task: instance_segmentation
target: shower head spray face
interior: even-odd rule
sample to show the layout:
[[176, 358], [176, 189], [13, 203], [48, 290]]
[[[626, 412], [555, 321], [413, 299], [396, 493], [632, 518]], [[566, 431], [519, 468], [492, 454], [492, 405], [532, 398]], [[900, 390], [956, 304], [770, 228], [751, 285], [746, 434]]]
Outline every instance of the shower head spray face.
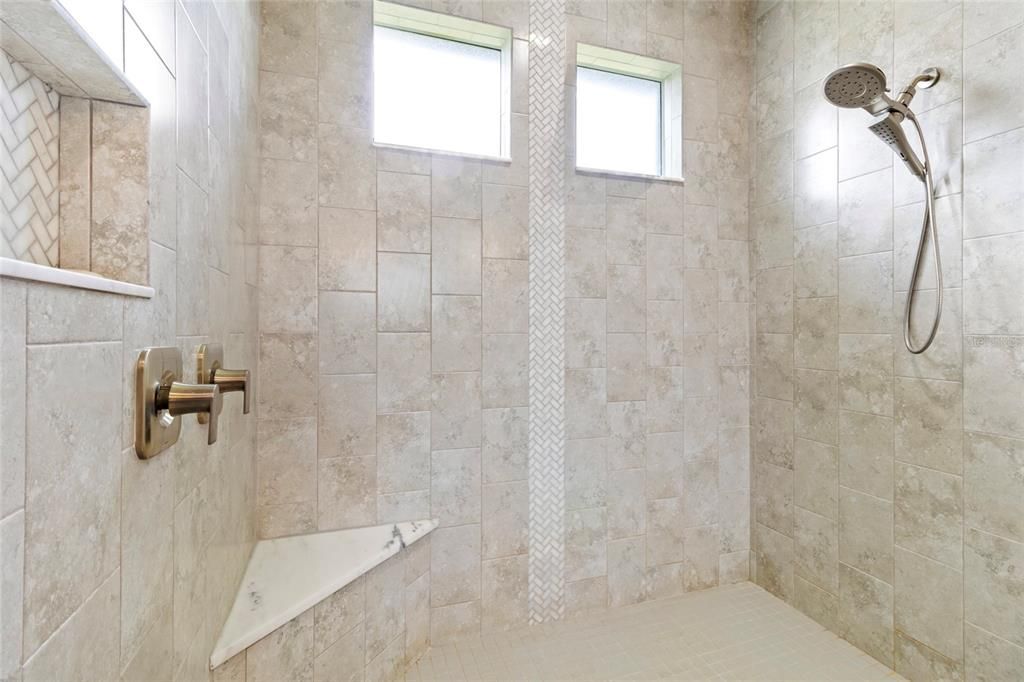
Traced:
[[844, 108], [864, 108], [874, 113], [878, 104], [885, 101], [886, 79], [883, 71], [874, 65], [863, 63], [855, 63], [840, 68], [832, 72], [826, 79], [824, 85], [824, 95], [833, 105]]
[[911, 146], [901, 126], [901, 117], [894, 113], [890, 113], [869, 126], [869, 130], [889, 146], [903, 161], [912, 174], [924, 182], [925, 168]]

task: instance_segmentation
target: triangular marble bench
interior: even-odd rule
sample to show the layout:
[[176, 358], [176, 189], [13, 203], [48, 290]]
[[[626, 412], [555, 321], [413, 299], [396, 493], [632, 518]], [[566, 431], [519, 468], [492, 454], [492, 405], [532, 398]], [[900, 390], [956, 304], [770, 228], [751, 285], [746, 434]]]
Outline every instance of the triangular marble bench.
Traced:
[[256, 543], [231, 610], [211, 655], [210, 668], [215, 668], [399, 552], [436, 528], [437, 520], [415, 521], [262, 540]]

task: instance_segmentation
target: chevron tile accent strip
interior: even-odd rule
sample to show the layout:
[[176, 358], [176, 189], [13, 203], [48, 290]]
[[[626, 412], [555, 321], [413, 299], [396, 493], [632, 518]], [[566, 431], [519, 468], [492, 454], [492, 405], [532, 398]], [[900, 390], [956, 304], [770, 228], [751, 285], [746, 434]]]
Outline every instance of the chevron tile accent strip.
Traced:
[[564, 403], [565, 171], [564, 75], [566, 55], [565, 0], [530, 0], [529, 117], [529, 557], [529, 614], [531, 624], [560, 619], [565, 611], [565, 510], [564, 483], [565, 413]]
[[58, 159], [59, 95], [0, 50], [0, 171], [0, 234], [0, 255], [55, 267], [58, 263]]

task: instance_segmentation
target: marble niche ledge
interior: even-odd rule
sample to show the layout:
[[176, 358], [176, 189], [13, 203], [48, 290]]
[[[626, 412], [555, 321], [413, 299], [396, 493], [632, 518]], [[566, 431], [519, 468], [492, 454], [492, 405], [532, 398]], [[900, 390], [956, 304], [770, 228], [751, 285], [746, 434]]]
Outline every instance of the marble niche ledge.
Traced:
[[437, 520], [422, 520], [262, 540], [256, 543], [231, 610], [211, 655], [210, 668], [215, 668], [302, 613], [434, 530], [438, 524]]

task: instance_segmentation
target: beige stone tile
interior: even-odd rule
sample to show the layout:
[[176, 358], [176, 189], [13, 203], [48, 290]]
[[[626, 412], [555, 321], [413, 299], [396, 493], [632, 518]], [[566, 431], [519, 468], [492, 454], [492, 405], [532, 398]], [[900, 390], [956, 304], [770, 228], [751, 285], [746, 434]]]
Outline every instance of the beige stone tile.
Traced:
[[646, 397], [645, 376], [645, 346], [643, 334], [617, 334], [607, 334], [607, 346], [608, 350], [607, 361], [607, 401], [619, 401], [642, 400]]
[[607, 527], [609, 540], [642, 535], [645, 531], [645, 486], [643, 469], [628, 469], [607, 472]]
[[310, 500], [305, 502], [257, 507], [256, 534], [261, 538], [271, 538], [317, 531], [316, 504]]
[[793, 145], [793, 132], [789, 131], [772, 138], [758, 141], [756, 145], [756, 163], [757, 173], [755, 177], [756, 193], [756, 202], [758, 206], [765, 206], [781, 201], [791, 208], [794, 186]]
[[490, 484], [482, 486], [482, 543], [483, 557], [490, 559], [526, 554], [528, 548], [529, 502], [528, 484], [525, 480], [515, 482]]
[[645, 465], [647, 474], [646, 483], [646, 499], [662, 499], [682, 496], [684, 492], [683, 434], [679, 432], [648, 434], [646, 440], [646, 450]]
[[794, 444], [794, 408], [792, 402], [763, 398], [755, 398], [753, 402], [753, 421], [754, 449], [759, 459], [783, 467], [792, 468]]
[[1024, 305], [1018, 296], [1024, 285], [1024, 271], [1018, 266], [1024, 257], [1024, 231], [1013, 234], [981, 239], [964, 240], [963, 262], [964, 266], [964, 286], [963, 295], [964, 331], [968, 334], [1024, 334]]
[[314, 615], [312, 610], [307, 610], [246, 650], [246, 660], [245, 680], [268, 681], [282, 679], [313, 680], [314, 640]]
[[606, 609], [608, 602], [608, 580], [606, 575], [593, 578], [580, 580], [566, 583], [566, 616], [577, 616], [590, 614]]
[[1018, 440], [983, 434], [966, 433], [964, 472], [964, 493], [965, 521], [969, 526], [1018, 541], [1024, 541], [1024, 515], [1021, 510], [1024, 499], [1019, 494], [1021, 464], [1024, 459], [1024, 444]]
[[1024, 637], [1021, 621], [1024, 616], [1024, 606], [1021, 602], [1021, 580], [1019, 567], [1024, 559], [1024, 545], [973, 529], [968, 529], [966, 534], [964, 558], [965, 586], [965, 597], [964, 602], [966, 619], [991, 633], [1004, 638], [1020, 646]]
[[718, 552], [731, 554], [737, 551], [747, 551], [750, 547], [750, 534], [751, 510], [749, 489], [741, 490], [719, 491], [718, 506], [718, 524], [720, 539], [720, 547], [714, 553]]
[[712, 333], [717, 331], [718, 319], [718, 277], [716, 271], [706, 270], [687, 270], [684, 275], [684, 332], [689, 333]]
[[683, 372], [681, 368], [670, 367], [666, 368], [647, 368], [646, 423], [647, 433], [681, 432], [683, 428]]
[[471, 219], [477, 220], [481, 219], [481, 161], [455, 157], [433, 156], [432, 161], [431, 194], [432, 215], [436, 217]]
[[484, 632], [509, 629], [523, 626], [528, 620], [528, 562], [526, 554], [504, 558], [482, 561], [482, 572], [481, 628]]
[[821, 589], [798, 576], [794, 576], [794, 582], [793, 605], [814, 620], [824, 627], [834, 632], [838, 630], [838, 615], [839, 601], [837, 595]]
[[260, 241], [264, 244], [280, 244], [302, 246], [313, 246], [317, 245], [316, 165], [307, 162], [266, 158], [261, 163], [261, 179], [259, 209], [260, 225]]
[[566, 330], [565, 350], [566, 354], [566, 367], [573, 368], [603, 367], [607, 365], [606, 342], [606, 302], [602, 299], [584, 299], [570, 298], [565, 300]]
[[[891, 209], [892, 201], [893, 172], [890, 167], [840, 182], [839, 189], [838, 253], [841, 257], [890, 251], [893, 247], [893, 213]], [[841, 265], [846, 265], [847, 261], [841, 260]]]
[[308, 162], [315, 159], [316, 150], [317, 96], [317, 83], [315, 79], [270, 71], [262, 71], [259, 78], [261, 157], [265, 159], [284, 159]]
[[366, 578], [360, 577], [315, 605], [313, 610], [314, 624], [314, 641], [316, 656], [320, 655], [363, 622], [366, 614]]
[[528, 334], [484, 334], [483, 339], [483, 365], [481, 395], [483, 406], [488, 408], [527, 405], [529, 400], [528, 393]]
[[1020, 168], [1019, 161], [1024, 150], [1024, 133], [1018, 129], [983, 139], [963, 147], [964, 177], [963, 209], [964, 225], [964, 237], [973, 238], [1020, 231], [1021, 204], [1024, 199], [1021, 188], [1024, 183], [1024, 172]]
[[317, 531], [373, 525], [377, 520], [376, 497], [376, 486], [377, 465], [375, 457], [337, 457], [319, 460], [317, 478]]
[[838, 539], [837, 524], [834, 520], [823, 517], [799, 507], [795, 509], [794, 536], [794, 570], [796, 575], [833, 594], [838, 593]]
[[427, 488], [423, 490], [395, 493], [377, 494], [377, 520], [379, 524], [395, 522], [402, 522], [412, 519], [419, 519], [428, 518], [430, 514], [430, 492]]
[[977, 336], [966, 336], [965, 342], [964, 387], [964, 427], [969, 430], [1020, 438], [1024, 437], [1024, 379], [1017, 370], [1024, 361], [1024, 341], [1021, 337]]
[[719, 402], [719, 414], [718, 425], [719, 429], [749, 427], [750, 421], [750, 382], [751, 378], [749, 368], [744, 366], [736, 367], [726, 366], [719, 368], [719, 384], [718, 388]]
[[107, 294], [65, 287], [44, 285], [27, 286], [27, 304], [23, 288], [20, 303], [11, 300], [11, 305], [19, 307], [21, 311], [9, 310], [12, 315], [19, 314], [20, 318], [5, 318], [5, 323], [10, 319], [13, 333], [21, 326], [21, 333], [17, 339], [12, 338], [10, 343], [46, 344], [76, 342], [116, 341], [121, 339], [122, 331], [123, 302]]
[[444, 449], [474, 447], [481, 447], [481, 373], [475, 372], [436, 374], [432, 375], [431, 420], [431, 441], [433, 449]]
[[378, 372], [377, 411], [383, 413], [429, 411], [431, 402], [430, 344], [429, 334], [377, 334]]
[[832, 445], [838, 444], [838, 372], [796, 369], [795, 374], [795, 418], [794, 429], [797, 436]]
[[607, 410], [609, 426], [608, 449], [608, 465], [610, 470], [625, 469], [642, 467], [645, 460], [646, 424], [646, 403], [642, 401], [607, 403]]
[[3, 647], [3, 653], [0, 657], [0, 669], [4, 675], [14, 679], [20, 679], [22, 659], [24, 591], [24, 547], [25, 515], [23, 510], [19, 510], [0, 520], [0, 544], [3, 550], [0, 566], [0, 577], [4, 590], [3, 622], [0, 628], [0, 641]]
[[525, 261], [484, 258], [482, 264], [483, 316], [483, 333], [528, 333], [528, 263]]
[[481, 294], [481, 229], [479, 220], [469, 220], [434, 217], [432, 227], [431, 278], [433, 294], [456, 294], [477, 295]]
[[359, 374], [375, 372], [377, 367], [376, 339], [377, 329], [377, 310], [375, 293], [321, 291], [319, 295], [318, 309], [319, 369], [322, 374]]
[[781, 468], [768, 463], [758, 462], [753, 469], [758, 483], [753, 492], [753, 508], [758, 523], [789, 537], [793, 537], [794, 523], [793, 497], [794, 493], [794, 473], [792, 469]]
[[953, 660], [962, 660], [964, 646], [962, 604], [963, 600], [963, 577], [960, 572], [897, 547], [896, 554], [896, 583], [894, 613], [895, 628]]
[[684, 238], [670, 235], [648, 234], [647, 239], [648, 254], [646, 271], [647, 277], [646, 294], [649, 300], [682, 300], [683, 294]]
[[431, 329], [432, 335], [432, 370], [436, 372], [469, 371], [479, 371], [481, 367], [481, 298], [474, 296], [433, 296], [431, 313], [432, 319]]
[[483, 257], [492, 258], [525, 259], [529, 256], [528, 237], [528, 193], [526, 188], [503, 185], [484, 184], [482, 190], [482, 209]]
[[892, 251], [874, 254], [839, 258], [839, 330], [845, 333], [889, 333], [893, 326], [892, 314]]
[[261, 6], [261, 34], [260, 67], [268, 70], [312, 77], [316, 76], [316, 6], [314, 2], [303, 1], [295, 3], [283, 4], [270, 3], [266, 6]]
[[793, 381], [793, 334], [767, 334], [757, 334], [757, 363], [755, 367], [758, 396], [792, 401], [794, 396]]
[[719, 468], [718, 478], [721, 491], [750, 490], [750, 428], [732, 428], [719, 430], [720, 451], [718, 460]]
[[140, 284], [148, 284], [148, 235], [149, 208], [144, 197], [148, 197], [148, 116], [139, 108], [97, 101], [92, 104], [92, 130], [90, 263], [89, 270], [108, 278]]
[[605, 509], [603, 507], [566, 512], [566, 536], [565, 559], [566, 579], [572, 581], [601, 576], [607, 574], [606, 532], [607, 522]]
[[608, 432], [608, 423], [606, 406], [607, 388], [606, 369], [566, 369], [565, 374], [566, 414], [566, 438], [585, 438], [606, 436]]
[[644, 53], [645, 37], [644, 29], [646, 17], [646, 4], [639, 0], [625, 0], [610, 5], [607, 10], [608, 40], [607, 46], [636, 53]]
[[893, 654], [893, 590], [891, 586], [842, 563], [839, 567], [840, 590], [839, 595], [839, 634], [843, 637], [881, 662], [891, 666]]
[[[962, 564], [963, 526], [963, 478], [897, 462], [896, 466], [895, 487], [895, 541], [901, 547], [959, 570]], [[942, 649], [948, 656], [953, 653]]]
[[[1024, 123], [1024, 88], [1013, 77], [1014, 66], [1024, 59], [1024, 29], [1020, 25], [981, 41], [965, 49], [963, 53], [963, 64], [965, 141], [972, 141], [1019, 127]], [[998, 98], [992, 93], [999, 93]]]
[[723, 365], [745, 365], [750, 363], [751, 353], [751, 317], [753, 313], [753, 304], [721, 302], [719, 306], [719, 328], [718, 332], [719, 362]]
[[377, 289], [376, 272], [377, 268], [375, 214], [371, 211], [328, 208], [320, 208], [319, 215], [318, 284], [320, 290], [339, 290], [372, 291]]
[[444, 644], [479, 632], [481, 626], [480, 599], [471, 601], [431, 608], [430, 629], [430, 642], [437, 645]]
[[565, 507], [570, 510], [589, 508], [606, 505], [607, 499], [607, 438], [593, 438], [567, 441], [565, 455]]
[[649, 568], [678, 563], [684, 560], [684, 550], [683, 525], [678, 522], [683, 510], [682, 498], [647, 500], [645, 538], [646, 552], [646, 563]]
[[360, 623], [321, 653], [316, 656], [313, 663], [313, 680], [319, 682], [331, 679], [336, 670], [351, 670], [360, 675], [364, 672], [364, 658], [365, 626]]
[[316, 458], [317, 445], [316, 420], [312, 418], [282, 420], [278, 419], [262, 419], [257, 424], [257, 494], [260, 506], [275, 505], [316, 500]]
[[837, 296], [838, 267], [837, 256], [837, 227], [835, 222], [815, 227], [798, 230], [794, 233], [794, 248], [795, 256], [793, 277], [796, 298], [804, 298]]
[[430, 176], [377, 171], [377, 248], [383, 251], [429, 253], [431, 248], [430, 187]]
[[687, 169], [688, 181], [684, 189], [684, 199], [685, 203], [713, 206], [717, 206], [719, 194], [718, 144], [694, 141], [683, 146], [683, 167]]
[[431, 286], [430, 281], [431, 267], [430, 256], [419, 254], [389, 253], [378, 253], [378, 330], [384, 332], [402, 332], [431, 331]]
[[391, 558], [367, 574], [365, 580], [366, 599], [365, 626], [366, 639], [365, 658], [367, 664], [384, 652], [391, 642], [402, 635], [405, 627], [405, 584], [404, 557], [395, 557]]
[[721, 190], [717, 210], [718, 236], [722, 239], [748, 240], [751, 232], [748, 222], [750, 211], [748, 204], [749, 181], [745, 179], [725, 178], [720, 181]]
[[638, 266], [622, 265], [609, 265], [607, 272], [608, 279], [607, 306], [608, 332], [644, 332], [645, 326], [644, 268]]
[[719, 259], [719, 295], [721, 301], [738, 302], [747, 302], [752, 300], [750, 270], [750, 245], [747, 241], [719, 240], [717, 244]]
[[880, 145], [877, 138], [866, 128], [861, 111], [840, 109], [838, 113], [839, 129], [838, 137], [839, 145], [839, 180], [843, 180], [892, 166], [893, 162], [891, 151]]
[[948, 658], [897, 630], [895, 634], [895, 670], [908, 679], [938, 679], [963, 680], [963, 663]]
[[[839, 395], [841, 408], [885, 416], [893, 414], [893, 347], [891, 334], [848, 334], [840, 333], [839, 338]], [[842, 325], [842, 301], [840, 301], [840, 325]]]
[[318, 144], [319, 156], [318, 191], [319, 205], [341, 208], [372, 210], [376, 209], [376, 164], [375, 151], [371, 144], [371, 130], [345, 126], [320, 123], [318, 127]]
[[[25, 597], [24, 651], [35, 652], [84, 601], [118, 565], [121, 462], [119, 420], [110, 416], [121, 414], [120, 344], [90, 344], [84, 345], [30, 347], [27, 353], [25, 535]], [[68, 406], [53, 405], [53, 392], [70, 390], [81, 399]], [[79, 456], [77, 468], [62, 457], [68, 443], [73, 443]], [[55, 534], [65, 537], [65, 542], [53, 542]], [[64, 499], [68, 504], [54, 505], [51, 500]]]
[[[684, 210], [683, 197], [683, 188], [677, 184], [654, 182], [647, 188], [645, 207], [646, 211], [645, 220], [648, 232], [663, 234], [682, 234], [684, 230], [683, 214]], [[717, 218], [714, 224], [717, 229]]]
[[40, 682], [47, 680], [71, 679], [81, 675], [91, 679], [114, 679], [118, 676], [119, 644], [120, 572], [116, 570], [106, 578], [51, 638], [47, 641], [26, 660], [22, 678], [27, 681]]
[[607, 251], [609, 263], [641, 266], [645, 261], [645, 234], [646, 230], [645, 219], [645, 199], [615, 196], [608, 196], [606, 200], [607, 204]]
[[1024, 664], [1024, 649], [971, 624], [965, 623], [965, 668], [978, 679], [1011, 679]]
[[893, 420], [885, 417], [841, 410], [839, 422], [840, 464], [840, 477], [844, 486], [890, 501], [893, 496]]
[[606, 263], [606, 237], [604, 229], [574, 229], [570, 227], [566, 229], [566, 296], [571, 297], [604, 298], [607, 294], [609, 269]]
[[839, 497], [839, 558], [843, 563], [869, 574], [891, 585], [893, 581], [893, 503], [841, 486]]
[[[172, 650], [172, 610], [164, 609], [146, 633], [135, 654], [126, 664], [122, 659], [121, 680], [131, 680], [159, 679], [173, 669]], [[215, 680], [233, 680], [232, 674], [244, 673], [244, 654], [238, 654], [218, 668], [213, 674]]]
[[191, 24], [183, 8], [179, 4], [175, 12], [175, 99], [177, 116], [176, 155], [178, 167], [200, 186], [207, 187], [209, 170], [208, 130], [209, 121], [208, 58], [200, 38]]
[[645, 543], [643, 537], [613, 540], [607, 543], [607, 579], [608, 605], [612, 607], [638, 603], [644, 599], [646, 590], [645, 581]]
[[524, 407], [510, 408], [486, 409], [482, 410], [482, 444], [483, 482], [492, 483], [527, 479], [528, 408]]
[[317, 44], [317, 68], [318, 84], [317, 97], [318, 117], [319, 123], [347, 125], [370, 130], [372, 123], [372, 50], [370, 45], [321, 39]]
[[429, 649], [430, 627], [430, 609], [429, 598], [430, 576], [425, 573], [405, 588], [405, 652], [406, 660], [410, 662], [416, 660]]
[[[962, 280], [962, 223], [961, 194], [936, 198], [935, 203], [936, 224], [941, 226], [939, 246], [944, 286], [957, 287]], [[897, 291], [906, 291], [909, 287], [921, 231], [924, 208], [923, 201], [894, 209], [894, 286]], [[915, 289], [934, 289], [935, 283], [933, 259], [930, 244], [922, 257], [921, 273]], [[902, 309], [898, 318], [902, 320]]]
[[959, 475], [963, 468], [962, 385], [958, 382], [951, 382], [896, 378], [895, 383], [895, 439], [896, 457], [904, 461]]
[[[919, 119], [925, 132], [925, 137], [933, 170], [935, 193], [937, 197], [949, 196], [953, 200], [962, 191], [964, 171], [963, 124], [963, 101], [958, 99], [928, 110], [919, 109], [916, 101], [914, 107], [920, 112]], [[894, 203], [898, 206], [923, 199], [921, 185], [916, 177], [900, 168], [894, 174]], [[948, 231], [943, 236], [949, 237]]]
[[[431, 544], [431, 591], [430, 602], [432, 607], [443, 606], [479, 599], [481, 594], [480, 576], [481, 536], [480, 524], [438, 528], [432, 533]], [[437, 616], [436, 612], [432, 612], [432, 616]]]
[[455, 450], [436, 450], [431, 455], [430, 479], [431, 487], [431, 515], [439, 519], [442, 526], [457, 526], [465, 524], [481, 522], [481, 455], [479, 447]]
[[173, 620], [172, 638], [174, 669], [186, 669], [194, 658], [193, 645], [203, 632], [205, 600], [208, 596], [205, 563], [207, 556], [204, 546], [207, 529], [204, 522], [203, 504], [209, 501], [206, 481], [190, 491], [174, 510], [173, 544], [180, 549], [174, 553]]
[[261, 331], [273, 333], [313, 333], [317, 327], [317, 291], [316, 270], [317, 250], [313, 248], [281, 246], [260, 246], [260, 278], [259, 315]]
[[317, 368], [316, 336], [307, 334], [261, 334], [260, 339], [260, 366], [262, 370], [258, 387], [258, 408], [262, 416], [277, 418], [295, 418], [308, 417], [316, 404], [317, 388], [316, 384]]
[[376, 422], [374, 407], [377, 388], [377, 377], [373, 374], [354, 375], [324, 375], [319, 378], [319, 413], [317, 439], [317, 449], [319, 458], [342, 457], [375, 457]]
[[837, 65], [837, 44], [839, 25], [839, 17], [838, 6], [831, 2], [810, 2], [797, 4], [794, 8], [794, 86], [801, 88], [822, 78]]
[[[64, 96], [60, 107], [58, 126], [65, 133], [58, 136], [59, 263], [62, 267], [88, 270], [90, 266], [91, 192], [91, 101], [86, 99]], [[171, 173], [170, 183], [174, 183], [174, 173]]]
[[756, 77], [759, 79], [783, 65], [793, 60], [794, 50], [793, 8], [789, 6], [779, 5], [772, 7], [756, 19], [756, 48], [758, 56], [756, 67]]
[[793, 570], [793, 556], [794, 550], [792, 538], [779, 533], [759, 523], [755, 527], [754, 535], [756, 580], [758, 584], [779, 598], [788, 599], [793, 592], [794, 575]]
[[684, 421], [685, 425], [684, 456], [688, 459], [715, 458], [718, 456], [717, 426], [720, 422], [718, 397], [703, 397], [687, 397], [684, 401]]
[[209, 246], [208, 231], [208, 206], [206, 193], [183, 172], [179, 170], [176, 215], [178, 230], [178, 239], [176, 285], [176, 322], [178, 335], [198, 335], [207, 332], [209, 321], [209, 308], [210, 274], [206, 264]]
[[792, 334], [794, 329], [793, 294], [793, 267], [785, 267], [759, 271], [757, 275], [757, 329], [761, 332], [768, 332]]

